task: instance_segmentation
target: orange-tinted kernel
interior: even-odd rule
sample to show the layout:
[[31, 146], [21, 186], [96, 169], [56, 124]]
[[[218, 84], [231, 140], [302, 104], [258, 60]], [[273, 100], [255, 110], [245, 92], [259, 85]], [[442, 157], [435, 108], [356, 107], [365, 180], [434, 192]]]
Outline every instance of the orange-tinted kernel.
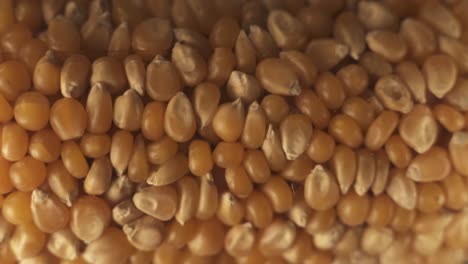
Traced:
[[10, 177], [12, 182], [16, 189], [26, 192], [31, 191], [36, 188], [40, 186], [44, 181], [46, 179], [47, 173], [44, 163], [30, 156], [27, 156], [22, 159], [12, 164], [10, 168]]

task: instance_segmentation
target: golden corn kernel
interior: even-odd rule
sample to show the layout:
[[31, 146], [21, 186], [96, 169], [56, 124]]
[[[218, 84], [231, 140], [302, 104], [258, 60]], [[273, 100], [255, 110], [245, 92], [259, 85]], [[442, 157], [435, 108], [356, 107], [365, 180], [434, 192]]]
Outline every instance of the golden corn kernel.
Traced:
[[[237, 20], [233, 17], [229, 16], [222, 17], [214, 24], [209, 37], [210, 42], [213, 47], [222, 47], [232, 49], [235, 45], [238, 35], [240, 31], [240, 27]], [[230, 12], [233, 10], [229, 10]]]
[[422, 59], [435, 51], [437, 46], [436, 37], [432, 29], [427, 25], [421, 21], [417, 19], [413, 18], [405, 18], [401, 23], [400, 33], [407, 43], [409, 52], [413, 58], [418, 59]]
[[198, 125], [202, 128], [208, 127], [211, 123], [214, 116], [217, 111], [220, 100], [221, 94], [219, 87], [213, 84], [208, 82], [204, 82], [196, 86], [194, 89], [192, 101], [194, 110], [200, 124]]
[[86, 243], [89, 243], [101, 237], [110, 223], [111, 219], [111, 210], [105, 201], [100, 198], [93, 196], [85, 196], [78, 198], [71, 208], [70, 215], [70, 227], [72, 231], [78, 238]]
[[49, 120], [49, 100], [43, 95], [37, 92], [28, 92], [24, 93], [17, 98], [15, 102], [15, 106], [13, 110], [14, 116], [17, 123], [24, 128], [31, 131], [37, 131], [43, 129], [47, 124]]
[[90, 243], [84, 252], [83, 251], [82, 258], [87, 262], [93, 262], [97, 264], [111, 263], [116, 262], [122, 261], [126, 261], [129, 257], [132, 251], [134, 250], [131, 245], [126, 238], [125, 234], [121, 230], [114, 227], [109, 227], [103, 234], [101, 237]]
[[118, 224], [122, 226], [131, 222], [139, 218], [145, 214], [137, 208], [131, 199], [127, 199], [122, 201], [113, 207], [112, 212], [112, 219]]
[[374, 197], [372, 203], [367, 219], [367, 223], [371, 226], [377, 227], [378, 228], [382, 228], [390, 224], [394, 216], [395, 212], [395, 208], [396, 206], [389, 196], [385, 194], [381, 194]]
[[124, 22], [122, 23], [116, 26], [116, 27], [113, 32], [109, 41], [108, 51], [108, 55], [111, 56], [123, 58], [127, 55], [131, 47], [131, 36], [129, 27], [128, 23]]
[[366, 28], [370, 30], [387, 29], [391, 29], [397, 26], [398, 19], [384, 3], [376, 2], [359, 2], [358, 7], [357, 13], [359, 18]]
[[68, 224], [69, 220], [69, 209], [52, 194], [46, 192], [39, 189], [37, 189], [32, 192], [31, 199], [31, 209], [33, 220], [36, 226], [42, 231], [48, 233], [53, 233], [63, 228]]
[[417, 209], [424, 213], [430, 213], [437, 212], [444, 205], [445, 201], [445, 197], [444, 192], [442, 188], [439, 184], [435, 183], [419, 183], [417, 186], [418, 192], [418, 196]]
[[296, 197], [299, 196], [303, 196], [299, 194], [295, 197], [298, 198], [295, 200], [293, 205], [291, 209], [290, 209], [288, 213], [288, 217], [293, 223], [299, 227], [305, 228], [314, 211], [310, 208], [302, 197]]
[[144, 109], [144, 106], [142, 100], [136, 91], [132, 89], [128, 89], [124, 94], [120, 96], [115, 99], [114, 108], [113, 121], [115, 125], [121, 129], [132, 131], [140, 130], [141, 125], [141, 121]]
[[145, 182], [149, 176], [150, 170], [150, 165], [147, 156], [147, 152], [144, 139], [142, 135], [138, 135], [135, 139], [134, 145], [133, 152], [128, 164], [127, 173], [129, 179], [134, 182], [139, 183]]
[[163, 239], [162, 232], [163, 225], [161, 222], [150, 216], [144, 216], [123, 226], [123, 229], [122, 229], [126, 236], [128, 241], [132, 245], [139, 250], [149, 251], [154, 250], [160, 245]]
[[[260, 104], [262, 108], [265, 113], [267, 120], [272, 124], [277, 125], [288, 115], [289, 111], [289, 106], [285, 98], [281, 96], [273, 94], [269, 94], [263, 98]], [[298, 98], [300, 97], [295, 97]]]
[[21, 159], [26, 155], [28, 148], [29, 141], [29, 137], [25, 129], [16, 123], [10, 122], [2, 127], [1, 133], [2, 131], [1, 143], [2, 141], [1, 151], [2, 157], [9, 161], [17, 161]]
[[435, 142], [438, 134], [438, 129], [436, 121], [432, 114], [431, 110], [427, 106], [423, 105], [416, 105], [410, 112], [402, 117], [399, 126], [399, 134], [406, 144], [419, 153], [423, 153], [430, 149]]
[[319, 130], [315, 130], [311, 139], [307, 150], [307, 154], [309, 158], [318, 163], [324, 163], [328, 161], [332, 156], [335, 150], [335, 146], [336, 144], [332, 136], [324, 132]]
[[169, 159], [151, 172], [149, 178], [145, 181], [149, 184], [156, 186], [162, 186], [170, 184], [176, 181], [184, 176], [189, 170], [187, 157], [183, 153], [178, 153]]
[[[198, 49], [202, 56], [206, 59], [208, 59], [212, 52], [212, 48], [209, 41], [206, 36], [190, 27], [180, 27], [173, 30], [175, 39], [179, 42], [187, 44]], [[176, 5], [175, 3], [174, 9]]]
[[301, 87], [308, 87], [314, 84], [317, 76], [317, 69], [313, 62], [311, 58], [310, 58], [305, 54], [301, 52], [294, 50], [289, 51], [284, 51], [280, 53], [279, 57], [289, 63], [298, 76], [300, 81]]
[[278, 219], [274, 221], [264, 229], [259, 238], [259, 248], [262, 253], [267, 256], [272, 256], [279, 255], [292, 245], [296, 237], [297, 233], [295, 226], [291, 222]]
[[391, 64], [380, 55], [377, 54], [371, 51], [368, 51], [363, 53], [359, 61], [359, 65], [363, 67], [368, 73], [371, 77], [382, 77], [390, 74], [393, 72], [393, 68], [392, 64]]
[[106, 155], [110, 152], [111, 144], [111, 137], [106, 134], [97, 134], [85, 133], [81, 139], [80, 144], [81, 149], [84, 155], [89, 158], [98, 158], [102, 157]]
[[184, 83], [189, 86], [195, 86], [203, 81], [207, 76], [208, 72], [208, 68], [207, 63], [198, 50], [188, 45], [181, 43], [176, 43], [172, 49], [172, 57], [171, 59], [175, 66], [178, 70]]
[[90, 81], [91, 85], [92, 86], [99, 82], [101, 82], [108, 86], [109, 92], [112, 94], [119, 94], [123, 92], [127, 86], [127, 79], [125, 74], [125, 70], [122, 62], [114, 57], [101, 57], [98, 59], [93, 61], [92, 65]]
[[196, 215], [197, 219], [206, 220], [212, 217], [216, 214], [218, 205], [218, 191], [217, 187], [214, 182], [213, 176], [209, 173], [202, 176], [200, 182], [200, 198], [198, 203], [198, 207]]
[[342, 114], [338, 114], [331, 119], [329, 124], [328, 129], [329, 134], [333, 136], [336, 140], [352, 148], [357, 148], [362, 144], [363, 140], [363, 135], [361, 129], [355, 120], [348, 116]]
[[452, 167], [449, 156], [448, 152], [442, 148], [435, 146], [424, 153], [417, 155], [412, 161], [408, 167], [406, 173], [406, 177], [418, 182], [429, 182], [441, 180], [448, 176], [450, 172]]
[[110, 128], [112, 124], [113, 110], [112, 102], [112, 98], [106, 86], [102, 83], [96, 83], [91, 89], [88, 95], [86, 103], [86, 111], [88, 115], [88, 125], [87, 130], [92, 133], [103, 133], [107, 132]]
[[349, 65], [342, 67], [336, 74], [338, 78], [340, 78], [344, 85], [345, 92], [349, 95], [359, 95], [367, 89], [369, 83], [369, 79], [368, 72], [361, 66], [357, 64], [349, 64]]
[[319, 232], [315, 233], [313, 238], [315, 246], [319, 249], [324, 250], [329, 250], [333, 248], [335, 244], [339, 242], [344, 234], [345, 230], [345, 228], [343, 224], [339, 223], [336, 223], [328, 229], [324, 231]]
[[374, 255], [380, 254], [386, 249], [387, 249], [392, 242], [394, 234], [392, 230], [387, 228], [379, 228], [369, 227], [364, 230], [361, 240], [361, 246], [363, 250], [369, 254]]
[[307, 116], [302, 114], [292, 114], [284, 118], [281, 122], [279, 129], [281, 140], [283, 150], [288, 160], [294, 160], [306, 151], [308, 145], [311, 139], [313, 131], [312, 125], [309, 120]]
[[253, 190], [253, 185], [252, 181], [247, 173], [246, 169], [243, 168], [245, 167], [241, 165], [239, 166], [226, 168], [225, 173], [225, 178], [228, 189], [235, 195], [240, 198], [244, 198], [248, 197]]
[[230, 226], [234, 226], [241, 223], [245, 213], [244, 207], [241, 201], [236, 198], [233, 194], [229, 192], [225, 192], [220, 195], [218, 205], [216, 217], [225, 225]]
[[272, 206], [274, 211], [278, 213], [286, 212], [292, 208], [293, 202], [293, 194], [292, 190], [288, 184], [284, 179], [279, 176], [275, 176], [270, 178], [264, 185], [263, 183], [262, 189], [263, 193], [267, 196]]
[[11, 181], [14, 187], [19, 190], [24, 192], [28, 192], [40, 186], [45, 180], [47, 176], [47, 172], [46, 167], [44, 163], [30, 156], [27, 156], [16, 162], [11, 165], [9, 173]]
[[427, 99], [426, 91], [427, 89], [426, 80], [425, 80], [422, 72], [419, 68], [414, 62], [408, 61], [403, 61], [397, 65], [395, 70], [398, 75], [403, 81], [407, 86], [413, 97], [418, 103], [426, 103]]
[[383, 111], [378, 115], [376, 119], [373, 120], [368, 129], [366, 134], [365, 141], [366, 147], [374, 151], [379, 149], [385, 144], [396, 128], [398, 124], [399, 120], [398, 114], [393, 111]]
[[131, 196], [135, 191], [135, 184], [129, 180], [129, 178], [124, 175], [119, 177], [118, 177], [114, 180], [113, 180], [105, 194], [105, 198], [107, 202], [109, 202], [112, 206]]
[[353, 12], [345, 11], [337, 16], [336, 20], [334, 24], [333, 33], [334, 37], [340, 41], [346, 44], [350, 47], [350, 55], [353, 59], [357, 60], [364, 51], [366, 47], [365, 38], [365, 30], [358, 18]]
[[76, 100], [71, 98], [62, 98], [55, 102], [52, 106], [50, 113], [50, 123], [53, 130], [58, 135], [61, 140], [68, 140], [77, 138], [81, 137], [84, 133], [88, 125], [88, 115], [83, 105]]
[[123, 130], [118, 130], [113, 134], [110, 149], [110, 160], [112, 165], [117, 172], [119, 176], [123, 174], [127, 167], [133, 152], [134, 144], [134, 140], [133, 136], [130, 132]]
[[375, 86], [375, 91], [377, 97], [387, 109], [404, 113], [408, 113], [413, 107], [413, 102], [408, 88], [398, 76], [394, 75], [387, 75], [380, 78], [377, 82]]
[[237, 69], [240, 71], [251, 74], [255, 72], [256, 62], [257, 64], [256, 52], [255, 48], [253, 44], [247, 35], [244, 30], [241, 30], [238, 35], [235, 44], [234, 49], [236, 57], [237, 65]]
[[143, 96], [145, 92], [146, 70], [145, 65], [140, 57], [136, 55], [130, 55], [125, 58], [124, 62], [124, 66], [127, 78], [130, 88], [138, 92], [139, 95]]
[[394, 135], [389, 138], [385, 144], [385, 151], [388, 158], [396, 168], [406, 168], [410, 163], [413, 158], [413, 154], [411, 150], [402, 139], [399, 135]]
[[465, 125], [465, 120], [462, 114], [456, 109], [446, 104], [438, 104], [433, 107], [433, 112], [435, 117], [440, 124], [446, 129], [451, 132], [455, 132], [461, 130]]
[[342, 194], [346, 194], [354, 182], [356, 176], [357, 166], [357, 158], [355, 152], [350, 148], [344, 145], [338, 145], [335, 149], [331, 162], [331, 167], [335, 174]]
[[245, 103], [251, 103], [260, 97], [263, 91], [263, 89], [260, 85], [259, 81], [253, 76], [239, 71], [231, 71], [226, 86], [227, 92], [230, 97], [234, 100], [239, 98]]
[[[315, 165], [315, 164], [306, 154], [302, 154], [302, 155], [295, 159], [296, 160], [288, 161], [288, 162], [285, 168], [280, 172], [281, 176], [288, 180], [289, 181], [296, 182], [300, 182], [304, 181], [307, 176], [311, 170], [312, 170]], [[244, 165], [245, 167], [245, 162]]]
[[454, 86], [457, 78], [458, 70], [457, 66], [452, 58], [446, 55], [437, 54], [428, 57], [424, 62], [422, 70], [428, 87], [429, 91], [433, 94], [438, 98], [443, 98]]
[[227, 48], [215, 48], [208, 62], [208, 72], [206, 78], [209, 81], [221, 86], [225, 84], [228, 80], [231, 73], [236, 67], [236, 60], [235, 56], [231, 50]]
[[466, 111], [468, 108], [468, 101], [464, 98], [467, 98], [465, 96], [468, 92], [468, 83], [466, 79], [461, 77], [459, 77], [451, 91], [446, 94], [444, 98], [446, 102], [455, 107], [461, 110]]
[[241, 100], [238, 99], [231, 103], [227, 103], [220, 105], [213, 117], [212, 123], [214, 131], [223, 141], [228, 142], [235, 142], [241, 135], [244, 127], [245, 119], [245, 112], [244, 107]]
[[265, 113], [258, 103], [255, 100], [249, 107], [245, 119], [245, 124], [242, 132], [241, 139], [242, 142], [245, 147], [251, 149], [256, 149], [260, 147], [264, 141], [267, 127], [267, 122]]
[[304, 24], [307, 32], [310, 38], [315, 38], [326, 37], [331, 35], [333, 31], [333, 25], [334, 23], [333, 18], [330, 14], [323, 12], [319, 9], [310, 7], [311, 6], [307, 6], [300, 9], [296, 15], [300, 21]]
[[351, 190], [342, 197], [339, 201], [337, 205], [337, 214], [340, 220], [345, 224], [349, 226], [356, 226], [364, 223], [366, 220], [371, 210], [371, 200], [367, 194], [362, 195], [358, 195], [354, 190]]
[[48, 43], [51, 49], [66, 54], [75, 53], [80, 50], [80, 42], [81, 37], [78, 29], [71, 19], [61, 16], [56, 17], [56, 13], [60, 10], [59, 6], [50, 16], [48, 23]]
[[179, 92], [168, 103], [164, 117], [164, 129], [168, 136], [178, 142], [185, 142], [192, 138], [196, 131], [196, 124], [195, 115], [190, 101], [184, 93]]
[[332, 208], [324, 211], [317, 211], [310, 217], [305, 229], [308, 234], [313, 235], [317, 233], [323, 232], [330, 229], [331, 228], [335, 225], [337, 218], [337, 213], [335, 209], [336, 208]]
[[39, 254], [43, 248], [46, 242], [46, 238], [45, 234], [34, 225], [29, 224], [27, 225], [22, 225], [18, 226], [9, 241], [10, 246], [13, 253], [17, 260], [23, 260], [28, 258], [33, 257]]
[[253, 249], [256, 235], [255, 229], [253, 227], [249, 222], [244, 224], [240, 224], [232, 227], [228, 230], [226, 234], [224, 243], [224, 247], [228, 254], [234, 257], [246, 256]]
[[329, 209], [335, 205], [338, 201], [340, 197], [339, 189], [338, 185], [331, 172], [327, 170], [321, 165], [316, 165], [307, 177], [304, 184], [304, 196], [306, 201], [312, 209], [323, 211]]
[[404, 39], [398, 34], [394, 33], [390, 31], [381, 30], [372, 31], [366, 34], [366, 39], [367, 44], [370, 50], [380, 55], [387, 60], [391, 62], [397, 62], [401, 60], [406, 56], [408, 48]]
[[263, 60], [257, 64], [256, 72], [256, 76], [263, 88], [269, 92], [275, 94], [287, 96], [292, 96], [299, 95], [301, 91], [301, 87], [299, 81], [298, 75], [294, 71], [292, 67], [283, 59], [269, 58]]
[[267, 20], [267, 26], [272, 35], [272, 36], [279, 48], [286, 50], [300, 49], [305, 45], [306, 41], [305, 27], [300, 21], [289, 13], [285, 11], [281, 10], [274, 10], [269, 13]]
[[345, 94], [344, 83], [336, 76], [330, 72], [324, 72], [319, 75], [316, 82], [315, 86], [315, 90], [317, 94], [322, 100], [329, 110], [336, 110], [340, 108], [344, 102], [345, 98]]
[[13, 111], [12, 107], [5, 97], [2, 95], [0, 95], [0, 110], [1, 108], [0, 115], [0, 121], [1, 123], [5, 123], [11, 120], [13, 116]]
[[188, 160], [190, 172], [197, 176], [201, 176], [205, 174], [210, 172], [213, 168], [214, 162], [212, 158], [212, 151], [210, 145], [206, 141], [198, 140], [194, 140], [189, 144]]
[[278, 47], [271, 34], [266, 30], [261, 27], [256, 23], [249, 26], [249, 36], [250, 40], [256, 51], [257, 59], [259, 61], [268, 58], [272, 57], [276, 57], [279, 51]]
[[362, 195], [366, 194], [371, 187], [374, 181], [375, 177], [376, 166], [375, 157], [374, 153], [367, 150], [360, 150], [356, 152], [357, 156], [357, 164], [356, 179], [354, 185], [354, 189], [358, 195]]
[[222, 224], [219, 220], [214, 218], [207, 220], [199, 222], [198, 227], [192, 239], [188, 244], [190, 251], [200, 256], [211, 256], [216, 254], [222, 250], [224, 243], [225, 232], [224, 228]]
[[271, 173], [269, 165], [264, 153], [260, 150], [247, 150], [244, 157], [243, 161], [243, 165], [250, 178], [256, 183], [263, 183], [267, 181], [271, 177]]
[[5, 219], [8, 222], [15, 225], [23, 225], [33, 223], [32, 217], [31, 206], [30, 207], [31, 201], [31, 192], [12, 191], [4, 200], [2, 207], [2, 215]]
[[109, 187], [111, 182], [112, 172], [112, 167], [109, 158], [107, 156], [99, 158], [96, 158], [92, 164], [89, 171], [84, 180], [83, 184], [83, 188], [86, 193], [90, 195], [101, 195], [106, 192]]
[[270, 124], [267, 131], [264, 141], [261, 148], [267, 160], [272, 171], [278, 171], [282, 169], [286, 166], [287, 160], [286, 155], [283, 150], [280, 137], [280, 132], [276, 129]]
[[198, 208], [199, 196], [200, 189], [199, 184], [195, 179], [195, 178], [187, 176], [188, 177], [184, 177], [177, 181], [177, 189], [179, 198], [179, 202], [176, 214], [175, 215], [175, 219], [182, 225], [183, 225], [190, 220], [195, 217]]
[[67, 58], [64, 63], [60, 73], [60, 88], [61, 94], [65, 97], [76, 98], [80, 97], [85, 94], [85, 93], [88, 88], [91, 69], [91, 62], [86, 56], [75, 54]]
[[372, 107], [371, 103], [360, 97], [355, 96], [351, 97], [348, 97], [344, 102], [341, 108], [342, 112], [347, 115], [351, 117], [357, 121], [359, 125], [363, 130], [367, 130], [371, 124], [374, 120], [376, 115], [376, 111]]
[[55, 232], [51, 235], [47, 243], [47, 248], [49, 252], [58, 257], [62, 259], [70, 260], [76, 259], [79, 255], [80, 242], [78, 238], [72, 233], [70, 229], [66, 228]]
[[[161, 56], [156, 56], [148, 65], [146, 69], [146, 80], [144, 84], [146, 89], [146, 92], [153, 100], [168, 101], [175, 95], [182, 90], [183, 86], [182, 80], [180, 75], [176, 67], [172, 62], [167, 60]], [[130, 83], [130, 77], [129, 80]]]
[[154, 217], [155, 218], [162, 221], [166, 221], [170, 219], [174, 216], [176, 212], [178, 199], [176, 191], [174, 187], [170, 186], [151, 186], [142, 189], [136, 193], [133, 197], [133, 201], [136, 207], [143, 212]]
[[456, 38], [460, 37], [461, 33], [461, 25], [453, 13], [446, 7], [441, 3], [437, 1], [428, 1], [422, 5], [420, 10], [419, 15], [422, 19], [436, 30], [445, 35]]
[[132, 48], [136, 53], [142, 56], [145, 60], [152, 59], [156, 55], [162, 55], [168, 52], [172, 44], [173, 38], [172, 32], [172, 28], [168, 20], [159, 18], [153, 18], [140, 22], [134, 29], [132, 35], [132, 43], [131, 41]]
[[319, 71], [324, 71], [329, 70], [335, 66], [343, 60], [349, 53], [349, 47], [346, 45], [332, 38], [321, 38], [312, 40], [308, 43], [305, 51], [307, 55], [311, 57], [314, 63], [317, 67]]
[[387, 187], [386, 192], [391, 199], [398, 205], [404, 209], [411, 210], [415, 208], [417, 203], [417, 192], [416, 185], [414, 181], [405, 177], [405, 172], [399, 169], [394, 169], [389, 173], [391, 174], [389, 182]]

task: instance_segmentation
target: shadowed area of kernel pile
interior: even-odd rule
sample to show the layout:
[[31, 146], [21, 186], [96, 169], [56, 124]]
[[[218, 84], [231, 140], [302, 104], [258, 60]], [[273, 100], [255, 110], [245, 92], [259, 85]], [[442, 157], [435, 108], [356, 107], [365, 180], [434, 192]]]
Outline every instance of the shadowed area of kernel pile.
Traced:
[[0, 0], [0, 264], [9, 264], [311, 264], [461, 264], [468, 260], [468, 0], [31, 0]]

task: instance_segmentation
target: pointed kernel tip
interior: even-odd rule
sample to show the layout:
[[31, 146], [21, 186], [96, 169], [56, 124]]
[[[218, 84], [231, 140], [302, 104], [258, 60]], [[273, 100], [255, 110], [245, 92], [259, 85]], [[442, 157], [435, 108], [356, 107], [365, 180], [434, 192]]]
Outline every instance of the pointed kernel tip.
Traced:
[[286, 152], [285, 153], [286, 159], [291, 161], [297, 159], [298, 155]]
[[291, 96], [296, 96], [301, 94], [302, 90], [301, 86], [300, 85], [298, 80], [297, 80], [293, 82], [290, 88], [290, 91], [289, 92]]
[[47, 191], [46, 193], [45, 191], [38, 189], [34, 189], [31, 196], [32, 201], [37, 202], [41, 202], [47, 199], [48, 197]]
[[275, 136], [275, 132], [272, 124], [269, 124], [268, 127], [267, 132], [265, 137], [265, 141], [266, 141], [274, 137]]
[[232, 105], [237, 108], [237, 107], [241, 108], [239, 107], [243, 107], [243, 103], [241, 99], [242, 98], [237, 98], [236, 100], [232, 102]]
[[159, 64], [167, 61], [164, 57], [158, 54], [158, 55], [155, 56], [151, 63], [154, 63]]
[[255, 111], [259, 109], [260, 106], [256, 100], [252, 102], [249, 107], [249, 110]]

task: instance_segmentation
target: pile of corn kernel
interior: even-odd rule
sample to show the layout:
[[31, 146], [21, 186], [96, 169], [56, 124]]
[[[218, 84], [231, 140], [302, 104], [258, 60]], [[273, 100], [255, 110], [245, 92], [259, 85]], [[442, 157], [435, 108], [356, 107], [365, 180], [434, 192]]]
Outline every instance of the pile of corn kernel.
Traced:
[[0, 0], [0, 263], [41, 264], [211, 264], [301, 263], [306, 264], [458, 264], [468, 259], [468, 0], [27, 0]]

